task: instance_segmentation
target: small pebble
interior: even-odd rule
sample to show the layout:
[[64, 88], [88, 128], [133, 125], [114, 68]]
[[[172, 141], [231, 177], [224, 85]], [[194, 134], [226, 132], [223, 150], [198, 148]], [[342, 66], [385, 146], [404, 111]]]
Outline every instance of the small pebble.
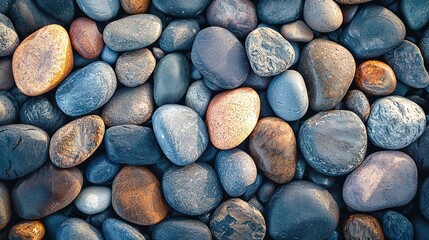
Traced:
[[90, 215], [95, 214], [102, 212], [107, 209], [110, 205], [112, 196], [110, 188], [101, 186], [90, 186], [83, 188], [77, 197], [74, 202], [76, 206], [82, 213]]
[[170, 22], [168, 25], [163, 31], [159, 40], [159, 44], [161, 49], [166, 52], [187, 51], [191, 50], [196, 35], [200, 30], [199, 24], [197, 20], [193, 19], [180, 19]]
[[111, 49], [106, 45], [105, 44], [101, 53], [101, 57], [103, 61], [111, 65], [114, 65], [116, 62], [119, 55], [119, 53]]
[[192, 219], [178, 218], [171, 218], [162, 222], [155, 227], [152, 232], [152, 240], [176, 240], [180, 239], [195, 240], [211, 240], [212, 236], [210, 230], [207, 225], [200, 221]]
[[384, 240], [384, 235], [380, 224], [376, 218], [370, 215], [362, 214], [353, 214], [348, 216], [344, 224], [343, 230], [345, 239], [347, 240], [362, 239]]
[[389, 210], [389, 211], [384, 212], [382, 218], [381, 223], [382, 221], [382, 227], [383, 231], [387, 238], [391, 239], [392, 240], [412, 240], [414, 236], [414, 229], [412, 223], [404, 216], [398, 212]]
[[30, 240], [42, 240], [45, 234], [45, 228], [42, 222], [41, 222], [37, 220], [35, 221], [25, 221], [14, 225], [9, 232], [8, 239], [11, 240], [19, 240], [23, 239]]
[[334, 31], [340, 27], [343, 21], [343, 16], [340, 8], [338, 4], [333, 0], [306, 0], [304, 4], [303, 12], [303, 16], [305, 21], [309, 27], [318, 32], [326, 33]]
[[260, 203], [264, 205], [268, 202], [278, 186], [279, 185], [269, 180], [265, 180], [258, 190], [256, 194], [257, 199]]
[[346, 107], [353, 112], [358, 115], [362, 122], [366, 122], [369, 116], [370, 112], [370, 105], [368, 100], [364, 93], [358, 90], [352, 90], [347, 93], [346, 98]]
[[246, 80], [241, 86], [246, 87], [250, 87], [256, 90], [257, 89], [266, 89], [268, 86], [272, 78], [270, 77], [262, 77], [258, 75], [252, 70], [249, 73]]
[[120, 0], [121, 5], [125, 12], [129, 14], [136, 14], [145, 13], [148, 9], [150, 5], [151, 1], [149, 0]]
[[190, 107], [191, 108], [196, 112], [203, 118], [205, 115], [210, 101], [212, 96], [212, 91], [206, 86], [202, 80], [199, 80], [192, 83], [187, 90], [185, 101], [186, 106]]
[[129, 224], [123, 221], [114, 218], [110, 218], [106, 220], [105, 220], [102, 225], [102, 231], [105, 239], [108, 240], [115, 240], [119, 239], [126, 240], [145, 240], [146, 238], [135, 228]]
[[280, 29], [280, 32], [285, 39], [289, 41], [302, 42], [309, 42], [314, 39], [314, 35], [312, 31], [306, 23], [301, 20], [297, 20], [297, 21], [283, 25]]
[[394, 92], [396, 87], [396, 78], [395, 73], [391, 67], [385, 63], [380, 61], [374, 60], [369, 60], [360, 64], [356, 70], [355, 82], [360, 89], [365, 93], [371, 96], [385, 96], [390, 94]]
[[85, 175], [87, 180], [91, 183], [96, 184], [106, 184], [111, 182], [120, 170], [121, 169], [121, 165], [117, 163], [111, 161], [105, 154], [94, 157], [92, 160], [88, 165], [86, 169]]
[[425, 130], [424, 131], [420, 137], [415, 141], [402, 150], [406, 153], [415, 161], [417, 167], [420, 171], [429, 172], [429, 126], [426, 126]]
[[429, 178], [425, 178], [427, 179], [424, 179], [423, 183], [420, 187], [419, 201], [420, 211], [423, 216], [428, 220], [429, 220]]
[[79, 8], [89, 17], [95, 20], [96, 21], [106, 21], [110, 20], [115, 17], [118, 13], [120, 8], [120, 4], [119, 0], [90, 0], [92, 1], [84, 0], [76, 0], [76, 2]]
[[70, 218], [62, 223], [57, 230], [56, 239], [67, 240], [83, 239], [88, 240], [104, 240], [102, 233], [98, 229], [91, 225], [87, 222], [79, 218]]
[[313, 169], [309, 169], [311, 170], [308, 173], [308, 179], [313, 182], [322, 187], [326, 189], [330, 189], [335, 183], [335, 177], [329, 176], [324, 175], [318, 172]]
[[115, 72], [117, 76], [119, 81], [124, 85], [128, 87], [135, 87], [140, 85], [146, 82], [152, 74], [155, 69], [156, 62], [155, 58], [150, 50], [145, 48], [138, 50], [134, 51], [126, 52], [120, 55], [116, 62], [115, 68]]
[[85, 58], [89, 59], [93, 59], [98, 57], [101, 53], [103, 49], [104, 44], [102, 36], [98, 29], [95, 21], [85, 17], [81, 17], [73, 21], [70, 27], [69, 31], [71, 42], [73, 47], [79, 54]]
[[49, 239], [55, 239], [57, 231], [59, 227], [62, 223], [68, 219], [68, 217], [61, 213], [54, 213], [48, 216], [43, 219], [43, 223], [45, 227], [46, 231], [46, 236], [49, 237], [51, 238]]
[[15, 105], [13, 100], [6, 95], [0, 95], [0, 125], [5, 125], [14, 123], [17, 120], [19, 113], [18, 114], [19, 109], [17, 109]]

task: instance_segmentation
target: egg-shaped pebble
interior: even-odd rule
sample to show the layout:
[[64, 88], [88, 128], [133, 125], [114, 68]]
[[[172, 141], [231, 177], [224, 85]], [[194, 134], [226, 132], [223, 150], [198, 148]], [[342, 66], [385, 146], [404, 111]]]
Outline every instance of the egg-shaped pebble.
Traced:
[[363, 92], [362, 92], [358, 90], [352, 90], [347, 93], [346, 98], [346, 107], [350, 110], [357, 114], [362, 121], [362, 122], [366, 122], [369, 116], [370, 112], [370, 105], [368, 99]]
[[150, 50], [146, 48], [137, 50], [126, 52], [119, 56], [116, 62], [115, 68], [115, 72], [117, 76], [119, 81], [123, 84], [128, 87], [135, 87], [144, 83], [147, 81], [155, 69], [156, 62], [155, 58]]
[[90, 183], [97, 184], [105, 184], [111, 182], [119, 171], [120, 171], [121, 167], [121, 165], [110, 160], [107, 156], [103, 154], [104, 155], [99, 155], [93, 158], [92, 160], [87, 166], [85, 173], [86, 178]]
[[11, 20], [5, 15], [1, 13], [0, 14], [0, 39], [2, 39], [1, 43], [0, 44], [0, 57], [2, 57], [12, 55], [16, 48], [18, 47], [19, 43], [19, 38], [17, 33]]
[[77, 197], [74, 202], [79, 211], [86, 214], [90, 215], [99, 213], [103, 211], [109, 207], [111, 203], [111, 189], [107, 187], [101, 186], [90, 186], [83, 188]]
[[56, 239], [72, 240], [74, 239], [97, 240], [104, 240], [102, 233], [98, 229], [87, 222], [79, 218], [70, 218], [65, 221], [58, 227], [56, 235]]
[[44, 238], [45, 234], [45, 228], [43, 224], [40, 220], [35, 220], [33, 221], [24, 221], [13, 225], [8, 234], [9, 239], [26, 239], [37, 240], [41, 240]]
[[379, 222], [376, 218], [370, 215], [357, 213], [351, 215], [346, 218], [344, 223], [343, 230], [344, 236], [346, 240], [364, 239], [384, 240], [384, 236], [383, 231]]
[[398, 212], [390, 210], [384, 212], [381, 220], [382, 228], [384, 233], [389, 239], [396, 240], [412, 240], [414, 236], [414, 228], [412, 223], [405, 216]]
[[121, 5], [125, 12], [129, 14], [134, 14], [145, 13], [149, 8], [151, 1], [152, 0], [120, 0]]
[[167, 52], [183, 51], [187, 51], [191, 50], [193, 42], [195, 38], [197, 33], [200, 31], [200, 27], [198, 21], [194, 19], [179, 19], [173, 21], [169, 23], [162, 33], [159, 40], [159, 44], [161, 49]]
[[343, 21], [343, 16], [340, 8], [338, 4], [333, 0], [306, 0], [304, 4], [303, 13], [304, 19], [308, 26], [314, 30], [318, 32], [322, 32], [322, 33], [334, 31], [340, 27]]
[[355, 82], [360, 89], [365, 93], [369, 95], [379, 96], [383, 96], [388, 95], [394, 92], [396, 87], [396, 78], [395, 73], [391, 67], [385, 63], [377, 60], [369, 60], [360, 64], [356, 70], [355, 78]]
[[88, 18], [82, 17], [73, 21], [70, 27], [69, 32], [73, 48], [83, 57], [89, 59], [93, 59], [98, 57], [102, 51], [104, 44], [102, 36], [98, 29], [95, 21]]
[[88, 16], [93, 19], [97, 21], [107, 21], [111, 19], [117, 15], [119, 11], [120, 7], [120, 3], [119, 0], [76, 0], [76, 2], [79, 8]]
[[297, 21], [283, 25], [280, 29], [280, 32], [285, 39], [289, 41], [302, 42], [308, 42], [314, 39], [314, 35], [312, 31], [306, 23], [301, 20], [297, 20]]

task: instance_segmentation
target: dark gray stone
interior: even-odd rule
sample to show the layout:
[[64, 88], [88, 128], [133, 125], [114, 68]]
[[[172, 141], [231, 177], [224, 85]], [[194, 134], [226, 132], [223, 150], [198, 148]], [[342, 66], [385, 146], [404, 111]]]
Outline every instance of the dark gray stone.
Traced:
[[152, 4], [158, 9], [162, 12], [167, 14], [170, 15], [182, 17], [190, 17], [194, 18], [198, 15], [203, 12], [205, 8], [209, 5], [210, 1], [211, 0], [201, 0], [197, 1], [189, 0], [183, 0], [179, 1], [175, 0], [152, 0]]
[[12, 70], [12, 62], [11, 58], [1, 58], [0, 61], [0, 90], [8, 90], [12, 89], [15, 85], [15, 83]]
[[72, 21], [74, 17], [75, 12], [74, 1], [72, 0], [35, 0], [36, 3], [41, 10], [49, 15], [58, 21], [60, 21], [63, 26], [68, 26]]
[[425, 172], [429, 172], [429, 126], [427, 125], [424, 131], [420, 137], [405, 148], [404, 151], [406, 153], [414, 160], [416, 164], [418, 169]]
[[118, 0], [90, 0], [92, 1], [84, 0], [76, 0], [76, 2], [79, 8], [89, 17], [97, 21], [107, 21], [111, 19], [117, 15], [119, 11], [120, 7], [120, 1]]
[[358, 90], [352, 90], [350, 91], [349, 91], [346, 97], [346, 104], [345, 102], [347, 109], [348, 109], [352, 111], [359, 116], [362, 121], [362, 122], [366, 122], [369, 116], [370, 112], [370, 105], [368, 99], [364, 93], [362, 91]]
[[404, 216], [398, 212], [392, 211], [390, 210], [383, 213], [381, 224], [382, 222], [382, 227], [383, 231], [386, 236], [387, 237], [392, 240], [413, 240], [414, 234], [414, 229], [412, 223]]
[[419, 46], [423, 56], [424, 60], [427, 66], [429, 63], [429, 27], [424, 33], [420, 41], [420, 42]]
[[165, 220], [159, 224], [153, 229], [152, 234], [152, 240], [174, 240], [178, 239], [197, 240], [211, 240], [212, 236], [209, 228], [203, 222], [196, 220], [192, 219], [178, 218], [172, 218]]
[[326, 189], [330, 189], [335, 183], [335, 177], [324, 175], [318, 172], [313, 169], [310, 169], [309, 173], [308, 171], [308, 180], [309, 180], [322, 187]]
[[420, 211], [423, 216], [428, 220], [429, 220], [429, 177], [425, 177], [427, 178], [423, 181], [423, 183], [420, 187], [420, 192], [419, 201]]
[[185, 102], [186, 106], [190, 107], [191, 108], [196, 112], [203, 118], [205, 115], [208, 106], [212, 96], [212, 91], [206, 86], [202, 80], [200, 80], [192, 83], [188, 89], [186, 95]]
[[258, 75], [252, 70], [250, 70], [246, 80], [241, 86], [245, 86], [250, 87], [256, 90], [262, 90], [267, 88], [272, 78], [270, 77], [262, 77]]
[[86, 178], [90, 183], [97, 184], [106, 184], [112, 182], [117, 173], [121, 170], [121, 165], [112, 161], [104, 154], [94, 157], [89, 163], [86, 169], [85, 174]]
[[2, 57], [12, 55], [15, 50], [18, 46], [20, 41], [19, 42], [19, 38], [11, 21], [8, 17], [0, 13], [0, 57]]
[[294, 21], [298, 19], [301, 15], [303, 9], [303, 5], [304, 1], [302, 0], [260, 0], [257, 5], [257, 14], [261, 21], [268, 24], [273, 24], [273, 25], [289, 23]]
[[96, 228], [85, 221], [81, 219], [77, 218], [70, 218], [62, 223], [57, 230], [56, 239], [67, 240], [104, 240], [102, 233]]
[[427, 0], [403, 0], [401, 1], [400, 2], [400, 9], [403, 15], [404, 15], [404, 19], [407, 26], [412, 30], [418, 30], [423, 28], [429, 21], [429, 4]]
[[253, 184], [252, 184], [247, 188], [245, 193], [241, 196], [242, 199], [248, 201], [249, 201], [253, 196], [254, 198], [256, 193], [263, 183], [264, 179], [264, 175], [262, 173], [258, 173], [256, 179]]
[[5, 0], [0, 2], [0, 13], [5, 14], [7, 14], [8, 13], [11, 6], [15, 0]]
[[112, 218], [108, 218], [110, 219], [105, 220], [102, 225], [102, 231], [105, 239], [108, 240], [115, 240], [119, 239], [124, 240], [145, 240], [146, 238], [137, 229], [125, 222], [117, 219]]
[[53, 214], [52, 214], [43, 219], [43, 223], [45, 227], [47, 235], [51, 239], [55, 239], [57, 231], [59, 227], [62, 223], [68, 219], [69, 218], [65, 215], [61, 213], [55, 213]]
[[197, 20], [193, 19], [179, 19], [171, 22], [163, 31], [159, 40], [160, 48], [166, 52], [183, 51], [187, 51], [191, 50], [196, 35], [200, 30], [199, 24]]

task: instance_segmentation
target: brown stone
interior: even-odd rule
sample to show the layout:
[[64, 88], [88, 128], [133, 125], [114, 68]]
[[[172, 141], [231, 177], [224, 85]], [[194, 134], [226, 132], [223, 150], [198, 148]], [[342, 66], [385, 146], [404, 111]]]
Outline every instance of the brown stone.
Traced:
[[45, 234], [45, 228], [42, 222], [37, 220], [35, 221], [25, 221], [17, 224], [13, 226], [9, 232], [9, 240], [39, 240], [43, 239], [43, 238]]
[[146, 82], [151, 75], [155, 68], [156, 60], [151, 51], [147, 48], [139, 49], [139, 50], [127, 52], [120, 55], [116, 63], [115, 71], [117, 75], [119, 81], [123, 84], [128, 87], [134, 87], [142, 84]]
[[390, 66], [383, 62], [375, 60], [369, 60], [364, 62], [359, 65], [356, 71], [355, 77], [355, 81], [359, 88], [365, 93], [370, 95], [379, 96], [383, 96], [391, 94], [395, 90], [396, 86], [396, 79], [395, 74], [393, 70]]
[[210, 139], [214, 146], [223, 150], [234, 148], [240, 144], [250, 135], [258, 120], [260, 111], [260, 100], [258, 94], [251, 88], [247, 87], [243, 87], [232, 90], [223, 92], [214, 97], [209, 104], [206, 116], [207, 125]]
[[352, 90], [347, 93], [346, 98], [346, 108], [350, 110], [357, 114], [362, 121], [364, 122], [368, 119], [370, 112], [370, 105], [368, 100], [364, 93], [359, 90]]
[[12, 208], [9, 190], [8, 189], [6, 185], [2, 182], [0, 182], [0, 230], [1, 230], [7, 226], [11, 218], [12, 214]]
[[15, 86], [15, 82], [13, 77], [12, 68], [12, 62], [10, 58], [4, 58], [0, 59], [0, 90], [9, 90]]
[[69, 205], [79, 195], [83, 182], [82, 174], [78, 168], [62, 169], [56, 167], [48, 161], [46, 164], [31, 174], [21, 179], [16, 183], [12, 192], [12, 200], [14, 204], [16, 212], [21, 218], [28, 219], [40, 219], [58, 211]]
[[99, 56], [102, 51], [104, 44], [102, 34], [98, 31], [97, 25], [95, 21], [86, 17], [80, 17], [71, 23], [69, 32], [72, 45], [75, 50], [83, 57], [89, 59], [93, 59]]
[[151, 225], [159, 223], [167, 216], [168, 210], [168, 206], [164, 200], [161, 191], [161, 185], [159, 181], [153, 173], [145, 167], [141, 166], [125, 166], [116, 176], [112, 185], [112, 204], [115, 211], [120, 217], [130, 222], [141, 225]]
[[121, 0], [121, 5], [125, 12], [129, 14], [134, 14], [145, 13], [148, 9], [150, 5], [151, 0]]
[[47, 92], [53, 89], [63, 81], [71, 71], [74, 65], [72, 47], [67, 31], [60, 25], [53, 24], [44, 27], [38, 30], [26, 38], [22, 42], [18, 47], [13, 55], [12, 64], [13, 73], [16, 84], [20, 91], [26, 95], [31, 96], [37, 96]]
[[258, 168], [262, 170], [269, 179], [279, 184], [283, 184], [289, 182], [293, 177], [295, 173], [297, 157], [297, 150], [296, 139], [292, 129], [291, 128], [288, 123], [279, 118], [272, 117], [268, 117], [259, 120], [255, 128], [249, 138], [249, 147], [250, 153]]
[[68, 168], [73, 167], [81, 163], [90, 157], [94, 153], [101, 143], [105, 132], [105, 126], [103, 120], [98, 115], [90, 115], [75, 120], [65, 125], [55, 132], [51, 139], [49, 153], [52, 163], [58, 167], [63, 168]]
[[343, 230], [345, 239], [348, 240], [363, 239], [380, 240], [384, 240], [384, 235], [380, 224], [376, 218], [370, 215], [364, 214], [353, 214], [348, 216], [344, 224]]

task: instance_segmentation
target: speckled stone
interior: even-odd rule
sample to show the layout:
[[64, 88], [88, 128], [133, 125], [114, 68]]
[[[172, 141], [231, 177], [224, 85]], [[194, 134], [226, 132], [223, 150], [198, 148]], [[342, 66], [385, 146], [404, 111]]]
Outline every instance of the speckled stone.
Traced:
[[114, 65], [116, 62], [119, 55], [119, 53], [111, 49], [106, 45], [105, 44], [101, 53], [101, 59], [105, 62], [111, 65]]
[[305, 81], [308, 93], [310, 108], [316, 111], [322, 111], [331, 109], [338, 104], [345, 95], [354, 78], [356, 65], [353, 56], [347, 49], [336, 43], [328, 40], [320, 39], [315, 39], [305, 46], [301, 54], [301, 58], [299, 63], [298, 70], [302, 75]]
[[102, 225], [102, 231], [105, 239], [108, 240], [114, 240], [118, 239], [127, 240], [144, 240], [146, 239], [142, 233], [141, 233], [135, 228], [129, 224], [123, 221], [114, 218], [110, 218], [106, 220], [105, 220]]
[[0, 230], [4, 229], [8, 224], [12, 216], [12, 206], [10, 194], [9, 189], [8, 189], [6, 184], [2, 182], [0, 182]]
[[385, 63], [380, 61], [374, 60], [369, 60], [360, 64], [356, 70], [355, 78], [355, 82], [360, 89], [365, 93], [369, 95], [378, 96], [383, 96], [391, 94], [395, 90], [396, 86], [396, 78], [395, 73], [391, 67]]
[[97, 184], [103, 184], [110, 183], [121, 169], [121, 165], [117, 163], [113, 162], [112, 162], [105, 154], [94, 157], [89, 163], [87, 166], [85, 174], [86, 178], [90, 183]]
[[48, 158], [48, 153], [49, 137], [46, 132], [39, 128], [30, 125], [20, 124], [8, 125], [0, 126], [0, 147], [1, 151], [0, 158], [0, 179], [8, 180], [20, 178], [32, 172], [33, 172], [44, 164]]
[[406, 153], [415, 161], [418, 169], [425, 172], [429, 172], [429, 126], [426, 126], [425, 130], [419, 138], [402, 150]]
[[343, 229], [344, 236], [346, 240], [363, 239], [384, 240], [384, 235], [380, 224], [376, 218], [370, 215], [362, 214], [352, 214], [346, 218]]
[[151, 1], [152, 0], [120, 0], [121, 5], [125, 12], [129, 14], [136, 14], [145, 13], [148, 9], [150, 5]]
[[198, 240], [212, 240], [212, 235], [207, 225], [200, 221], [192, 219], [180, 218], [171, 218], [162, 222], [155, 227], [152, 232], [152, 240], [173, 240], [177, 239]]
[[223, 195], [222, 187], [215, 170], [210, 165], [203, 163], [194, 163], [184, 167], [171, 166], [164, 174], [162, 180], [162, 190], [168, 204], [177, 211], [192, 216], [197, 216], [211, 211], [218, 207], [221, 202]]
[[62, 223], [57, 230], [56, 239], [69, 240], [81, 239], [90, 240], [103, 240], [103, 235], [98, 229], [91, 225], [87, 222], [79, 218], [70, 218]]
[[367, 123], [368, 136], [373, 144], [379, 147], [387, 149], [397, 149], [404, 148], [421, 136], [426, 126], [426, 119], [424, 111], [415, 103], [403, 97], [397, 96], [389, 96], [377, 100], [371, 107], [371, 111]]
[[161, 49], [167, 52], [183, 51], [187, 51], [191, 50], [196, 35], [200, 30], [199, 24], [197, 20], [193, 19], [177, 19], [169, 23], [167, 27], [163, 31], [159, 40], [159, 44]]
[[199, 14], [203, 12], [210, 2], [210, 0], [199, 0], [201, 1], [185, 0], [180, 1], [172, 0], [152, 0], [152, 4], [158, 9], [162, 12], [167, 14], [170, 15], [181, 17], [189, 17], [196, 18]]
[[367, 212], [402, 206], [410, 202], [416, 194], [417, 188], [417, 168], [413, 160], [407, 154], [397, 151], [379, 151], [368, 156], [359, 167], [348, 176], [343, 187], [343, 197], [346, 204], [353, 209], [358, 211]]
[[260, 111], [260, 100], [258, 94], [253, 89], [246, 87], [245, 87], [223, 92], [214, 97], [209, 104], [206, 116], [206, 120], [210, 139], [214, 146], [223, 150], [234, 148], [240, 144], [249, 136], [256, 125]]
[[398, 80], [414, 88], [426, 88], [429, 84], [429, 74], [425, 68], [422, 54], [417, 46], [413, 43], [409, 41], [404, 40], [399, 46], [392, 50], [387, 53], [384, 57], [387, 63], [391, 66], [395, 73]]
[[114, 126], [118, 125], [129, 124], [140, 125], [148, 121], [151, 117], [154, 111], [153, 89], [151, 83], [146, 83], [139, 86], [132, 88], [122, 88], [116, 91], [112, 98], [105, 104], [102, 111], [101, 116], [103, 120], [107, 126]]
[[338, 176], [347, 174], [361, 164], [365, 157], [367, 146], [367, 135], [365, 126], [359, 117], [353, 112], [345, 110], [334, 110], [319, 113], [306, 120], [301, 126], [298, 139], [301, 151], [305, 159], [316, 171], [329, 176]]
[[357, 58], [372, 58], [380, 56], [386, 53], [400, 44], [404, 38], [406, 33], [405, 25], [403, 23], [395, 14], [386, 8], [378, 5], [368, 5], [361, 8], [348, 26], [343, 32], [341, 37], [341, 41]]
[[47, 92], [53, 89], [63, 81], [71, 71], [73, 67], [73, 56], [71, 43], [67, 31], [59, 25], [52, 24], [42, 28], [32, 34], [22, 41], [14, 53], [12, 61], [12, 65], [13, 73], [16, 84], [20, 91], [29, 96], [36, 96]]
[[101, 61], [97, 61], [90, 64], [85, 67], [75, 71], [67, 77], [65, 81], [58, 87], [55, 93], [55, 99], [60, 109], [69, 116], [80, 116], [91, 112], [103, 106], [113, 95], [116, 89], [117, 83], [115, 72], [110, 65]]
[[7, 16], [0, 13], [0, 40], [1, 38], [0, 45], [0, 57], [8, 56], [12, 54], [18, 46], [19, 44], [19, 38], [11, 21]]
[[340, 27], [343, 21], [343, 16], [340, 8], [338, 4], [333, 0], [306, 0], [304, 4], [303, 12], [303, 16], [305, 21], [309, 27], [318, 32], [327, 33], [325, 32], [330, 32], [334, 31]]
[[309, 42], [314, 39], [314, 35], [312, 31], [306, 23], [301, 20], [297, 20], [297, 21], [283, 25], [280, 29], [280, 32], [285, 39], [289, 41], [302, 42]]
[[8, 13], [10, 8], [14, 1], [15, 0], [5, 0], [1, 2], [0, 5], [0, 13], [4, 14]]
[[111, 49], [115, 51], [127, 51], [134, 50], [146, 47], [150, 45], [156, 41], [160, 37], [162, 30], [162, 24], [160, 18], [154, 15], [150, 14], [136, 14], [119, 19], [108, 24], [105, 28], [103, 32], [103, 38], [106, 45]]
[[141, 166], [124, 166], [115, 178], [112, 185], [112, 204], [115, 211], [119, 216], [127, 221], [140, 225], [152, 225], [161, 222], [167, 215], [168, 206], [165, 202], [161, 192], [161, 184], [153, 173], [145, 167]]
[[206, 113], [208, 106], [212, 96], [212, 91], [206, 86], [202, 80], [199, 80], [192, 83], [187, 90], [185, 101], [186, 106], [190, 107], [191, 108], [201, 116], [199, 117], [204, 117]]
[[288, 184], [283, 185], [277, 189], [266, 206], [265, 213], [267, 224], [268, 233], [274, 239], [323, 239], [333, 232], [337, 227], [339, 216], [339, 212], [337, 204], [328, 191], [313, 183], [305, 181], [295, 181]]
[[247, 36], [245, 44], [246, 52], [252, 69], [257, 75], [265, 77], [274, 76], [288, 69], [292, 64], [295, 58], [295, 53], [291, 44], [279, 33], [269, 28], [262, 27], [254, 30]]
[[79, 8], [88, 16], [93, 19], [97, 21], [106, 21], [110, 20], [115, 17], [118, 13], [120, 8], [120, 4], [119, 0], [90, 0], [92, 1], [84, 0], [76, 0], [76, 2]]
[[138, 50], [124, 53], [120, 55], [116, 62], [115, 71], [119, 81], [123, 84], [128, 87], [135, 87], [142, 84], [146, 82], [153, 72], [155, 70], [156, 60], [151, 51], [148, 48], [145, 48]]
[[403, 215], [398, 212], [393, 211], [389, 210], [389, 211], [384, 212], [382, 218], [381, 223], [382, 221], [382, 228], [384, 233], [388, 239], [395, 240], [412, 240], [414, 236], [414, 229], [412, 223]]
[[429, 178], [427, 177], [426, 177], [423, 182], [424, 183], [420, 186], [419, 193], [419, 201], [420, 211], [423, 216], [428, 220], [429, 220]]
[[257, 8], [257, 13], [258, 17], [262, 22], [275, 25], [279, 24], [283, 24], [292, 22], [298, 19], [301, 15], [303, 9], [303, 5], [304, 1], [302, 0], [262, 0], [258, 1]]
[[268, 117], [259, 120], [255, 128], [249, 138], [249, 147], [250, 153], [256, 164], [266, 177], [275, 182], [281, 184], [289, 182], [293, 177], [295, 172], [297, 155], [297, 149], [295, 136], [289, 124], [278, 118]]
[[12, 199], [16, 212], [21, 218], [28, 219], [39, 219], [47, 216], [62, 209], [72, 203], [79, 193], [82, 187], [83, 179], [81, 172], [77, 168], [63, 169], [57, 168], [49, 162], [48, 162], [32, 174], [20, 179], [15, 185], [12, 192]]
[[0, 95], [0, 125], [5, 125], [14, 123], [16, 121], [19, 114], [19, 110], [14, 103], [14, 101], [13, 96], [9, 96], [5, 95]]
[[213, 214], [212, 218], [210, 221], [210, 228], [213, 234], [216, 239], [264, 239], [266, 228], [265, 220], [260, 211], [248, 203], [238, 198], [232, 198], [222, 203]]
[[110, 188], [102, 186], [89, 186], [82, 189], [82, 190], [77, 197], [74, 202], [79, 211], [88, 215], [95, 214], [102, 212], [107, 209], [110, 205], [112, 196]]
[[3, 90], [9, 90], [15, 86], [15, 83], [12, 70], [12, 60], [9, 58], [1, 58], [0, 61], [0, 91]]
[[105, 131], [105, 126], [103, 121], [98, 115], [89, 115], [75, 120], [61, 127], [52, 137], [49, 148], [49, 155], [53, 164], [61, 168], [70, 168], [82, 163], [94, 153], [101, 143], [103, 139]]
[[101, 53], [103, 49], [104, 44], [102, 36], [97, 27], [97, 23], [93, 20], [85, 17], [80, 17], [72, 22], [70, 26], [69, 32], [73, 48], [83, 57], [89, 59], [93, 59], [98, 57]]
[[357, 114], [362, 121], [362, 122], [366, 122], [369, 116], [370, 112], [370, 105], [368, 100], [364, 93], [358, 90], [352, 90], [347, 93], [346, 98], [346, 107], [350, 110]]
[[18, 240], [22, 239], [33, 240], [42, 240], [45, 234], [45, 228], [42, 222], [37, 220], [35, 221], [26, 221], [16, 224], [10, 229], [8, 237], [9, 240]]
[[400, 5], [400, 10], [402, 13], [404, 17], [405, 23], [411, 30], [417, 30], [421, 29], [426, 26], [429, 21], [429, 5], [427, 1], [423, 0], [402, 0], [399, 5]]

